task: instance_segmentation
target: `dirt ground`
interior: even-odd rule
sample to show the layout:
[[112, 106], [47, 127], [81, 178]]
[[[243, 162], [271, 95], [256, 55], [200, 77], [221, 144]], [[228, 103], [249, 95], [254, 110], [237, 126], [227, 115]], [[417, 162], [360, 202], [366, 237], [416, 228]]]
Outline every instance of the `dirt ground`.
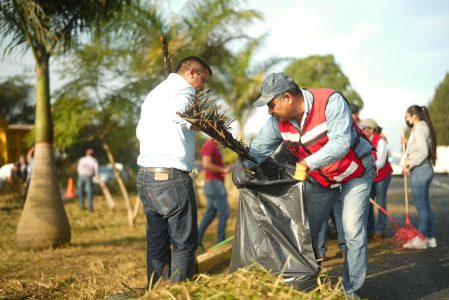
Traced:
[[[371, 299], [449, 299], [449, 190], [446, 184], [446, 188], [431, 187], [431, 204], [435, 217], [436, 236], [438, 247], [433, 249], [417, 250], [396, 249], [389, 244], [390, 239], [396, 232], [392, 225], [388, 224], [386, 234], [387, 238], [380, 241], [369, 242], [368, 267], [368, 272], [364, 287], [364, 298]], [[396, 221], [402, 226], [405, 220], [404, 195], [399, 188], [393, 189], [388, 196], [389, 209]], [[331, 275], [336, 277], [341, 275], [343, 259], [332, 259], [325, 262], [324, 266], [332, 268]], [[410, 215], [413, 226], [417, 227], [417, 217], [410, 192]], [[331, 240], [329, 254], [333, 255], [337, 249], [336, 240]], [[402, 179], [398, 177], [393, 179], [392, 186], [395, 180], [398, 187]], [[446, 177], [440, 177], [440, 181], [449, 179]]]

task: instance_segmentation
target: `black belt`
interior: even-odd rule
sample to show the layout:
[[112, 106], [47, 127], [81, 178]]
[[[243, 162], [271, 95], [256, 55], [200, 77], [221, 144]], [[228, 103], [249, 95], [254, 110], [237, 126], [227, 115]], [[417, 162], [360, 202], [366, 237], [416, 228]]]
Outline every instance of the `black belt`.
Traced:
[[188, 174], [189, 172], [174, 168], [156, 167], [140, 167], [140, 169], [141, 169], [148, 172], [159, 173], [166, 173], [170, 174], [181, 173], [186, 173]]

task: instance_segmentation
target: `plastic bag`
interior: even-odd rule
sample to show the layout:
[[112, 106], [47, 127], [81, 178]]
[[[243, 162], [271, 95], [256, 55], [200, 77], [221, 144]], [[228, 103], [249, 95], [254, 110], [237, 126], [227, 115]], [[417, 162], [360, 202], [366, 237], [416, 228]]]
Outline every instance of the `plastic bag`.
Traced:
[[243, 170], [242, 166], [237, 164], [233, 172], [233, 181], [240, 191], [240, 196], [230, 269], [230, 273], [255, 261], [270, 271], [275, 277], [282, 273], [285, 283], [294, 285], [298, 290], [310, 290], [316, 286], [316, 277], [320, 271], [315, 259], [305, 205], [305, 182], [292, 179], [291, 175], [294, 170], [293, 166], [287, 164], [283, 165], [270, 158], [256, 169], [256, 174], [252, 174]]

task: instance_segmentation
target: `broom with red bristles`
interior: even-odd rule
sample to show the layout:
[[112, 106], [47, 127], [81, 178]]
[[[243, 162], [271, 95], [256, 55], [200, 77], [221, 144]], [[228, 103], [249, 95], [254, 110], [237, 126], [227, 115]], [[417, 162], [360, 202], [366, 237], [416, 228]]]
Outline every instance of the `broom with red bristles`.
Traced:
[[372, 199], [370, 199], [370, 203], [380, 211], [387, 216], [392, 223], [396, 231], [396, 232], [400, 231], [401, 227], [400, 226], [388, 212], [387, 210], [382, 207], [376, 202]]
[[[397, 247], [400, 248], [404, 247], [405, 244], [413, 239], [418, 236], [420, 239], [425, 240], [425, 238], [422, 233], [413, 226], [410, 220], [409, 216], [408, 195], [408, 191], [407, 176], [408, 175], [404, 174], [404, 192], [405, 200], [406, 218], [404, 226], [399, 230], [397, 232], [391, 239], [391, 243]], [[408, 245], [407, 248], [415, 249], [426, 248], [421, 245]], [[405, 154], [406, 156], [406, 145], [403, 141], [403, 156], [404, 160], [406, 159]], [[404, 128], [402, 132], [403, 137], [405, 137]]]

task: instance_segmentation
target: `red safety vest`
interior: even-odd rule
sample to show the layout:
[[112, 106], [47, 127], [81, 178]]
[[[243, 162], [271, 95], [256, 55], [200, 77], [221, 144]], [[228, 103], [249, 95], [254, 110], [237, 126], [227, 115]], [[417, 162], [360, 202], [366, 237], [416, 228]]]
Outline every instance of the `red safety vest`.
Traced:
[[[289, 150], [298, 158], [303, 159], [318, 151], [328, 142], [326, 117], [325, 110], [329, 97], [336, 92], [331, 89], [319, 88], [321, 89], [309, 89], [313, 96], [313, 103], [309, 114], [305, 122], [301, 135], [295, 127], [289, 122], [279, 122], [279, 128], [284, 142], [297, 142], [289, 145]], [[341, 184], [353, 178], [359, 177], [363, 175], [365, 170], [352, 145], [346, 155], [341, 159], [329, 165], [309, 172], [310, 177], [311, 176], [324, 187], [329, 187], [336, 184]], [[360, 138], [363, 134], [361, 130], [354, 121], [353, 126], [355, 127]]]
[[[388, 155], [384, 166], [380, 169], [377, 172], [377, 176], [375, 177], [374, 182], [378, 182], [382, 180], [394, 172], [388, 160]], [[372, 138], [371, 141], [374, 147], [377, 149], [378, 143], [381, 138], [380, 134], [374, 133]], [[373, 150], [372, 152], [375, 160], [377, 160], [377, 155], [376, 151]]]

